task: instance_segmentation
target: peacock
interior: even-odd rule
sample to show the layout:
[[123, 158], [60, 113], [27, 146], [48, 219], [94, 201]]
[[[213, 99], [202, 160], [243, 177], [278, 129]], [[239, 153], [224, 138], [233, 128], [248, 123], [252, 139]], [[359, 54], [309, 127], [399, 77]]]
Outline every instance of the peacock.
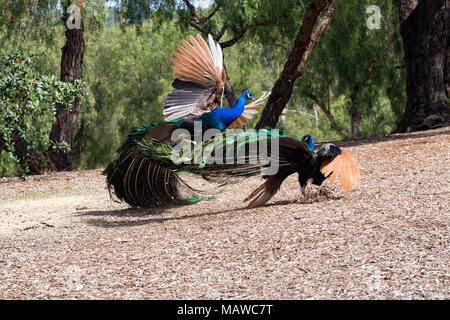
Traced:
[[[132, 206], [150, 207], [173, 204], [187, 204], [193, 200], [182, 195], [181, 190], [186, 188], [193, 193], [200, 191], [190, 187], [181, 176], [186, 173], [197, 175], [208, 181], [224, 185], [252, 176], [261, 176], [265, 181], [243, 201], [248, 202], [247, 208], [254, 208], [264, 205], [277, 193], [285, 179], [292, 174], [297, 173], [301, 191], [305, 195], [306, 186], [311, 183], [321, 185], [326, 178], [331, 177], [330, 181], [333, 185], [339, 175], [344, 190], [349, 191], [360, 180], [360, 172], [351, 154], [330, 143], [324, 144], [315, 152], [314, 139], [308, 134], [300, 139], [292, 138], [280, 133], [276, 130], [248, 131], [237, 130], [230, 136], [230, 132], [223, 132], [208, 140], [196, 143], [187, 139], [178, 141], [162, 142], [147, 136], [144, 131], [130, 135], [127, 141], [118, 151], [116, 159], [105, 169], [109, 189], [113, 187], [115, 195]], [[194, 199], [202, 199], [199, 195]]]
[[[159, 204], [166, 200], [161, 194], [151, 199], [136, 201], [124, 195], [123, 186], [127, 183], [123, 179], [127, 168], [137, 161], [133, 156], [122, 156], [135, 147], [136, 143], [145, 139], [153, 139], [164, 144], [180, 137], [174, 135], [177, 129], [187, 131], [191, 139], [195, 136], [196, 124], [200, 124], [201, 134], [211, 128], [221, 131], [227, 128], [241, 128], [259, 111], [261, 104], [268, 95], [265, 91], [260, 98], [255, 100], [253, 93], [247, 88], [241, 91], [241, 95], [232, 108], [224, 109], [222, 105], [226, 76], [224, 67], [222, 50], [219, 44], [215, 42], [211, 35], [208, 35], [209, 46], [198, 33], [196, 37], [190, 36], [188, 41], [183, 39], [183, 45], [178, 45], [178, 50], [171, 59], [176, 77], [172, 84], [174, 89], [167, 95], [163, 112], [164, 122], [152, 123], [146, 127], [134, 129], [128, 136], [128, 140], [118, 149], [118, 154], [122, 155], [120, 165], [115, 160], [108, 166], [104, 172], [107, 176], [108, 186], [114, 186], [116, 194], [130, 204], [143, 206]], [[166, 187], [170, 189], [176, 179], [164, 168], [159, 168], [159, 172], [171, 177], [170, 182]], [[147, 183], [152, 184], [151, 189], [155, 191], [153, 184], [159, 184], [160, 175], [155, 175], [154, 180]], [[117, 165], [119, 166], [114, 170], [109, 170]]]

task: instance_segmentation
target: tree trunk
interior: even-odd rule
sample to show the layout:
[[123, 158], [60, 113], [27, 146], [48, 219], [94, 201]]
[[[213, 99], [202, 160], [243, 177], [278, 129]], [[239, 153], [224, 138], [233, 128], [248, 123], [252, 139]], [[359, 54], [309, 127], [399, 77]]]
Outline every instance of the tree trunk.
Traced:
[[352, 129], [352, 138], [356, 139], [360, 138], [360, 125], [362, 118], [363, 117], [361, 112], [360, 111], [356, 111], [351, 114]]
[[[346, 137], [348, 137], [349, 133], [344, 129], [337, 125], [334, 117], [331, 113], [326, 107], [322, 100], [320, 100], [317, 96], [312, 93], [306, 93], [305, 95], [313, 101], [324, 113], [327, 117], [329, 121], [330, 125], [330, 128], [340, 133]], [[316, 115], [316, 127], [318, 124], [318, 120]]]
[[302, 24], [294, 43], [294, 46], [281, 74], [274, 86], [271, 94], [263, 111], [260, 119], [256, 126], [257, 130], [264, 127], [275, 127], [282, 111], [290, 99], [296, 79], [302, 75], [307, 61], [315, 46], [322, 36], [331, 21], [338, 0], [313, 0], [308, 8]]
[[445, 63], [445, 67], [444, 71], [445, 75], [445, 82], [447, 99], [449, 99], [450, 97], [450, 48], [448, 48], [450, 44], [450, 36], [448, 36], [447, 41], [447, 54]]
[[[68, 82], [72, 82], [76, 80], [82, 79], [82, 67], [84, 51], [84, 28], [80, 17], [74, 17], [80, 19], [79, 27], [73, 26], [67, 23], [71, 15], [67, 13], [67, 7], [73, 4], [77, 4], [77, 1], [68, 1], [68, 6], [64, 8], [64, 20], [66, 27], [65, 35], [66, 37], [66, 45], [62, 48], [61, 71], [61, 81]], [[76, 99], [70, 111], [62, 105], [56, 105], [56, 120], [51, 128], [50, 139], [56, 146], [66, 143], [72, 148], [74, 142], [76, 131], [78, 127], [79, 117], [81, 106], [81, 99]], [[50, 156], [52, 161], [58, 170], [72, 170], [72, 151], [53, 147], [49, 151]], [[82, 1], [78, 1], [78, 5], [81, 5]]]
[[230, 80], [226, 71], [226, 69], [225, 65], [224, 65], [226, 76], [225, 90], [224, 93], [226, 99], [227, 99], [229, 106], [229, 107], [233, 107], [235, 104], [237, 99], [236, 98], [233, 87], [232, 86]]
[[449, 0], [421, 0], [417, 5], [415, 0], [400, 0], [400, 11], [401, 33], [403, 40], [404, 52], [407, 74], [406, 90], [407, 96], [407, 103], [405, 112], [395, 132], [405, 132], [430, 129], [450, 124], [450, 105], [448, 101], [446, 86], [447, 81], [446, 76], [446, 61], [448, 61], [450, 26]]
[[[14, 154], [19, 161], [19, 165], [21, 169], [25, 171], [25, 167], [28, 167], [28, 172], [25, 174], [40, 174], [46, 170], [54, 171], [55, 169], [52, 164], [48, 160], [47, 154], [44, 154], [35, 149], [27, 151], [27, 143], [23, 139], [16, 135], [13, 136], [14, 146]], [[11, 151], [7, 147], [5, 142], [3, 138], [3, 134], [0, 131], [0, 155], [4, 149], [7, 152]]]

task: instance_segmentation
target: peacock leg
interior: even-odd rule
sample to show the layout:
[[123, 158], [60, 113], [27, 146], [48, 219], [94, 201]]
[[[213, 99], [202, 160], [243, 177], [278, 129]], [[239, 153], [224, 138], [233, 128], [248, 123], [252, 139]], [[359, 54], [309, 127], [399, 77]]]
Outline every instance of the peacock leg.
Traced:
[[307, 197], [306, 191], [306, 187], [307, 185], [306, 184], [301, 186], [301, 191], [304, 197]]

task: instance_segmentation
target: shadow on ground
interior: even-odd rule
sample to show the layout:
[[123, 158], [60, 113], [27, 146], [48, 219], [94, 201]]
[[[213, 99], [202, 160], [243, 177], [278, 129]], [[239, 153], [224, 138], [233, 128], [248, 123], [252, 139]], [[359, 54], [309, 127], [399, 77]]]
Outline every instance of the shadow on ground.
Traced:
[[[207, 211], [209, 208], [203, 208], [206, 212], [178, 215], [169, 210], [178, 207], [144, 208], [129, 208], [117, 210], [94, 211], [80, 212], [74, 214], [78, 216], [91, 217], [93, 218], [85, 220], [85, 223], [97, 227], [110, 228], [127, 227], [131, 227], [157, 223], [164, 223], [170, 221], [178, 221], [210, 216], [214, 216], [231, 213], [240, 213], [244, 214], [248, 210], [258, 210], [258, 208], [252, 209], [248, 209], [245, 207], [214, 211]], [[260, 208], [283, 206], [294, 204], [310, 204], [315, 202], [319, 202], [331, 200], [340, 200], [342, 196], [334, 196], [329, 194], [325, 195], [319, 192], [312, 194], [305, 198], [297, 199], [275, 201], [264, 205]], [[116, 220], [108, 220], [108, 217], [114, 217]], [[141, 218], [134, 220], [130, 220], [130, 218]], [[163, 216], [167, 213], [168, 216]]]

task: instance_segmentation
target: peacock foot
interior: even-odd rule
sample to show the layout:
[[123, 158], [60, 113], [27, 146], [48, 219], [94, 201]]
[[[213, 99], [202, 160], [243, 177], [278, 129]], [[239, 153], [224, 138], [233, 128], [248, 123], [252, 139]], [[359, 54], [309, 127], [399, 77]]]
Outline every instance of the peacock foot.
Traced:
[[336, 197], [332, 195], [336, 189], [336, 186], [332, 185], [334, 186], [328, 186], [330, 187], [325, 186], [321, 186], [318, 193], [319, 196], [323, 196], [329, 199], [333, 199]]

